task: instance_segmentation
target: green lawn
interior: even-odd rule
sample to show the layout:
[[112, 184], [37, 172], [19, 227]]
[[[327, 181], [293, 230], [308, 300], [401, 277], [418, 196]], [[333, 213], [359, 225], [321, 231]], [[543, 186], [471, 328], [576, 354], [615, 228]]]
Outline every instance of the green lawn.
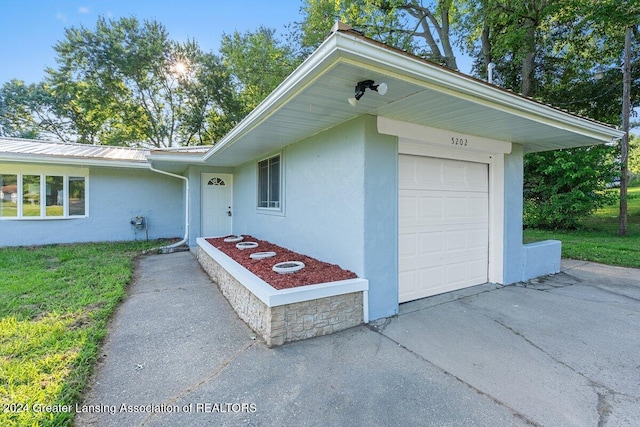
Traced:
[[562, 240], [562, 257], [593, 261], [613, 265], [640, 268], [640, 187], [631, 187], [628, 192], [628, 234], [625, 238], [618, 236], [618, 205], [608, 206], [598, 211], [593, 215], [583, 221], [584, 228], [579, 231], [563, 231], [525, 230], [524, 236], [525, 242], [530, 242], [548, 239]]
[[71, 425], [73, 413], [36, 412], [33, 405], [73, 405], [84, 387], [94, 365], [100, 343], [106, 332], [107, 322], [118, 303], [125, 296], [125, 288], [132, 276], [132, 259], [142, 251], [163, 243], [155, 242], [110, 243], [50, 246], [27, 248], [0, 248], [0, 426], [48, 425], [53, 426]]

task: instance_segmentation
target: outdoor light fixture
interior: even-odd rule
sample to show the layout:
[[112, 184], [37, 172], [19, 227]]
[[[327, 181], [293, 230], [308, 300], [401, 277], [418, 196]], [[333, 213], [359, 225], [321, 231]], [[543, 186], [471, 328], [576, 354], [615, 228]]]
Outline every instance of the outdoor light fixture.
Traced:
[[375, 84], [374, 80], [365, 80], [357, 83], [355, 87], [355, 96], [348, 98], [348, 102], [355, 107], [357, 102], [364, 94], [367, 88], [368, 89], [378, 92], [380, 95], [384, 95], [387, 93], [388, 87], [386, 83]]

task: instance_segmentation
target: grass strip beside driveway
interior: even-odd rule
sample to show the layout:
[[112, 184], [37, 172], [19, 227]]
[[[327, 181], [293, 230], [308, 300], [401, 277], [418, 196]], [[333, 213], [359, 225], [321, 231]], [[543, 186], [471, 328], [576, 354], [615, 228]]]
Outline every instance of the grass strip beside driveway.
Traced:
[[156, 242], [105, 243], [17, 248], [0, 248], [0, 425], [70, 425], [74, 414], [74, 405], [86, 384], [95, 362], [100, 343], [107, 331], [107, 323], [118, 303], [125, 295], [125, 289], [132, 276], [133, 259], [144, 250], [162, 244]]
[[623, 237], [618, 236], [618, 204], [604, 207], [591, 216], [583, 220], [581, 229], [569, 231], [560, 230], [556, 231], [529, 229], [524, 231], [524, 239], [526, 243], [550, 239], [562, 240], [562, 256], [566, 258], [585, 260], [611, 265], [640, 268], [640, 187], [631, 187], [628, 193], [628, 235]]

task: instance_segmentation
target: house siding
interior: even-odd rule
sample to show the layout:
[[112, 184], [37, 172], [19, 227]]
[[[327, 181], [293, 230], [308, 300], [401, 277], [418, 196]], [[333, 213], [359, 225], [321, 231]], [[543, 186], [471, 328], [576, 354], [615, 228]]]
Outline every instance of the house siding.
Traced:
[[[88, 217], [63, 219], [0, 219], [0, 246], [14, 246], [102, 241], [146, 240], [146, 232], [135, 229], [130, 223], [131, 219], [141, 214], [148, 220], [149, 239], [180, 237], [184, 234], [184, 216], [183, 185], [182, 181], [146, 170], [121, 169], [90, 167], [88, 176], [87, 201]], [[71, 174], [75, 167], [56, 168], [55, 166], [2, 164], [0, 170], [26, 170], [52, 173], [63, 170]], [[88, 170], [79, 167], [74, 170]]]

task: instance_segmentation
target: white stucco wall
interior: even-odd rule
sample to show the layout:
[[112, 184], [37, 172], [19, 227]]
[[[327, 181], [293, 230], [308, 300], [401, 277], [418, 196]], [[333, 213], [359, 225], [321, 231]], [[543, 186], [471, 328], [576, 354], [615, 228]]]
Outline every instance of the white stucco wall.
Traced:
[[[183, 181], [146, 170], [122, 169], [92, 167], [88, 170], [87, 207], [89, 217], [61, 219], [0, 219], [0, 246], [11, 246], [100, 241], [142, 240], [146, 238], [146, 232], [137, 230], [130, 224], [130, 220], [139, 214], [147, 218], [149, 239], [177, 237], [182, 237], [184, 232]], [[0, 164], [0, 171], [26, 171], [55, 174], [64, 171], [72, 174], [75, 167], [60, 167], [41, 165]]]

